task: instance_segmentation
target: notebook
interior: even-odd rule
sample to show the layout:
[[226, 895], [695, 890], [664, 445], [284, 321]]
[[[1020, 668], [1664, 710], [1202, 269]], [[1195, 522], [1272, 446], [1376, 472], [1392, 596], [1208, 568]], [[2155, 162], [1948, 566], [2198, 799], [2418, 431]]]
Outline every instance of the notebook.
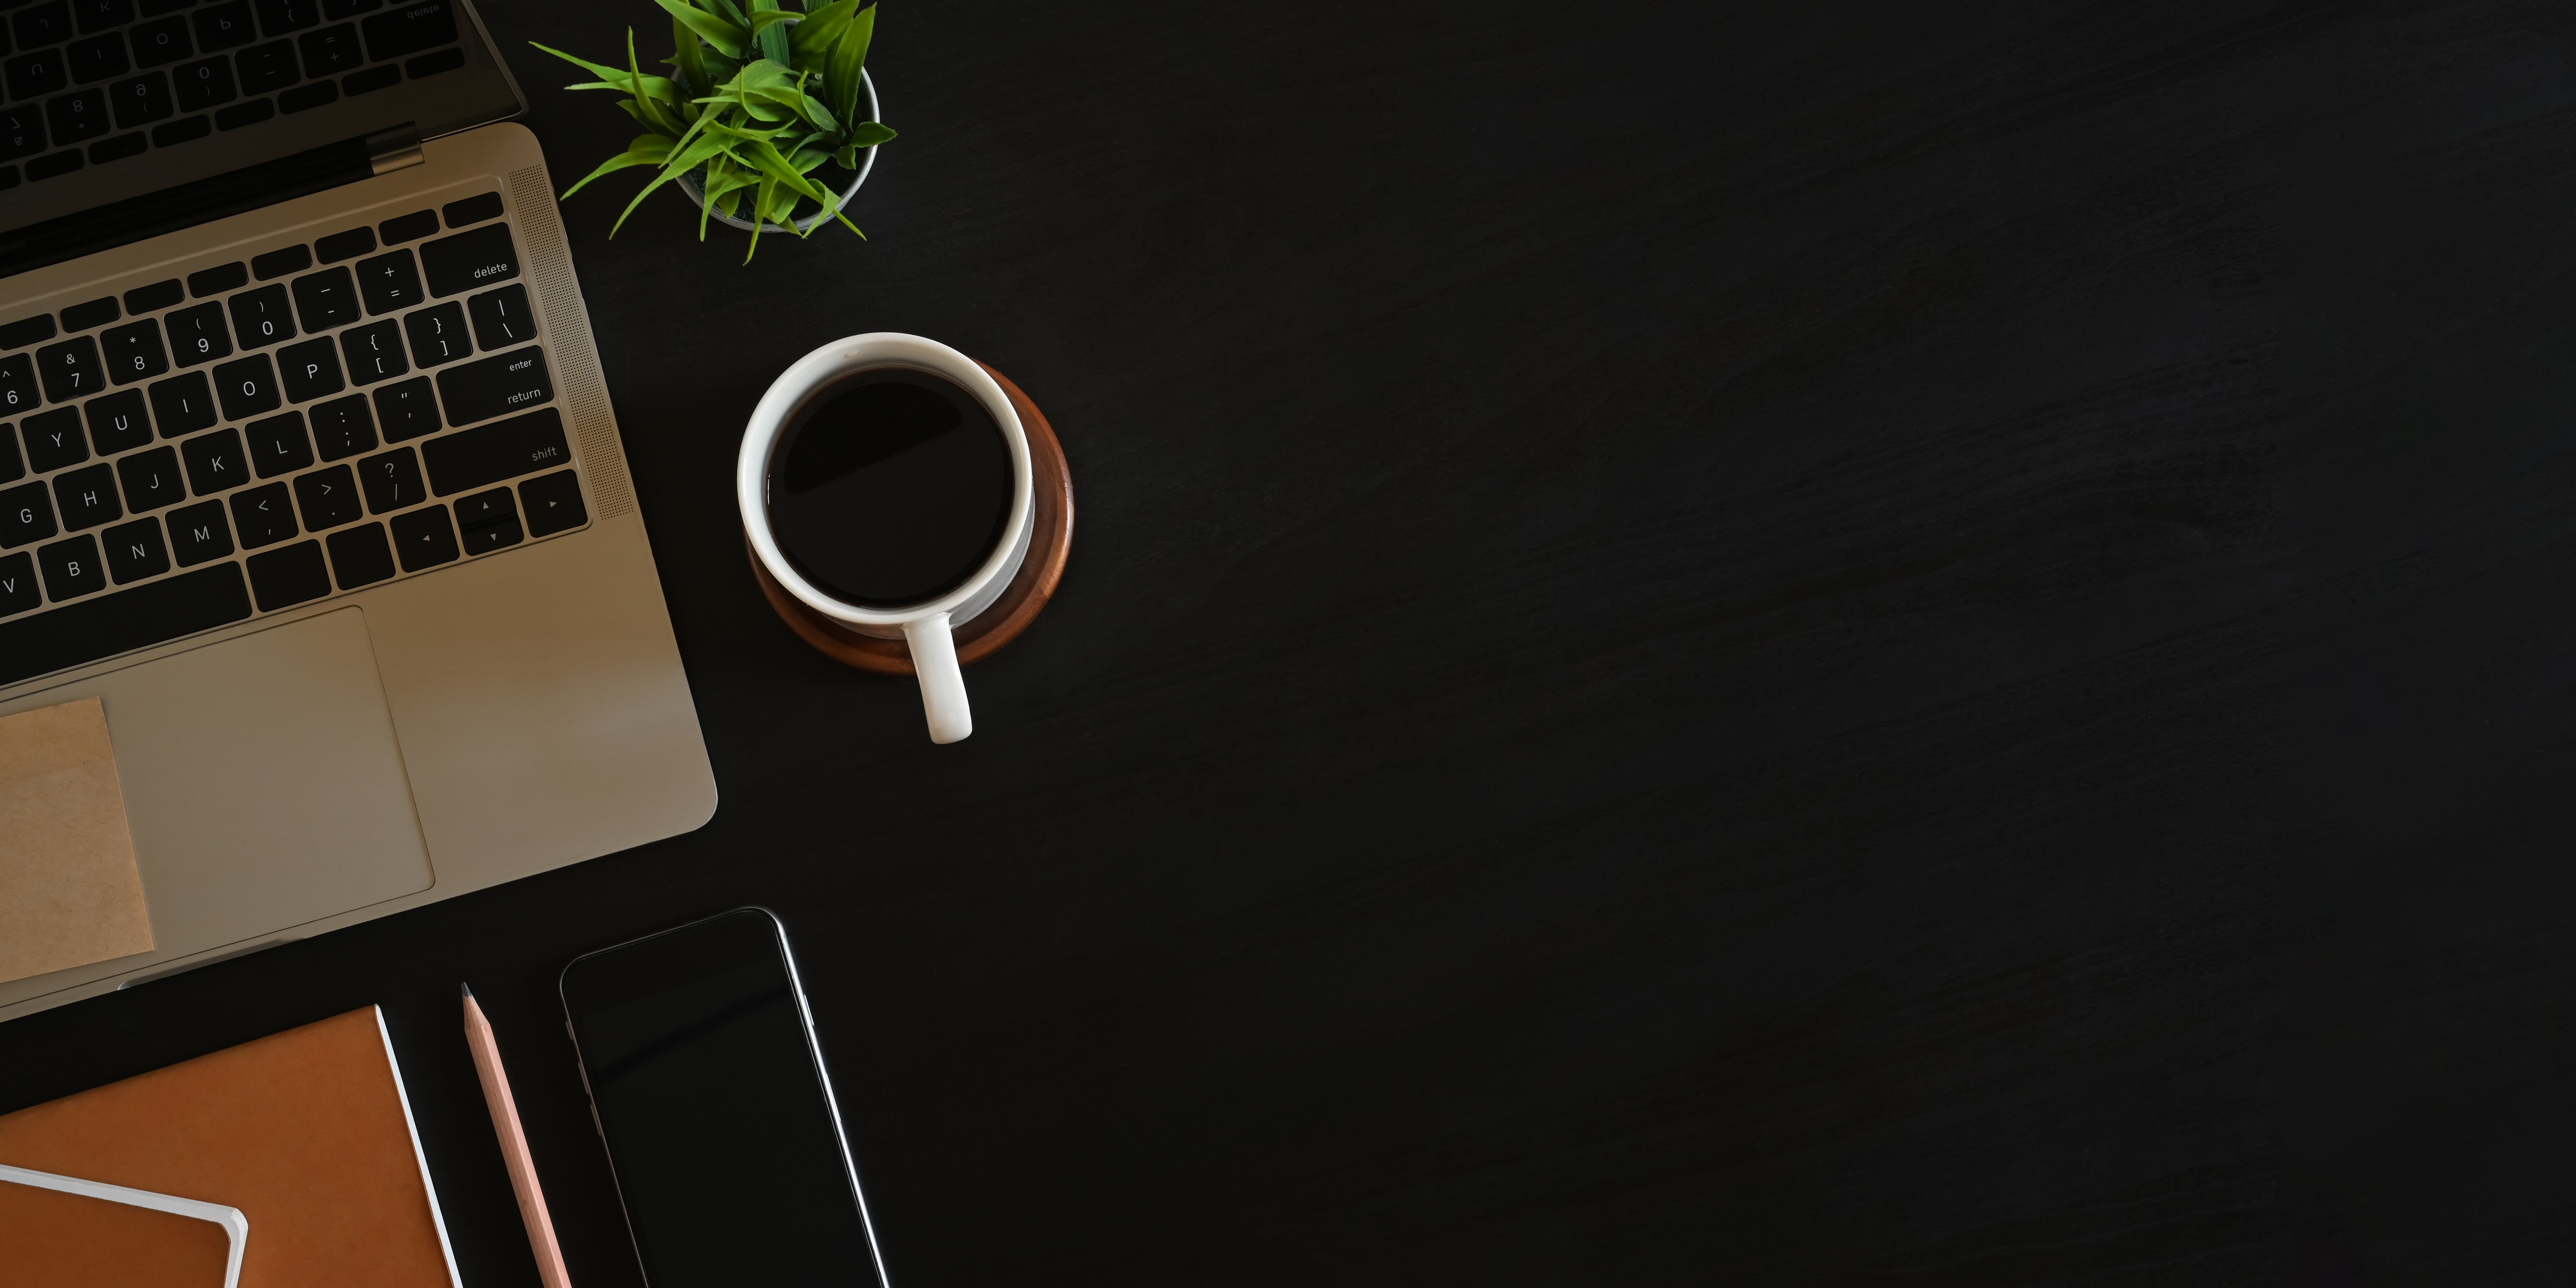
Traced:
[[0, 1165], [0, 1284], [0, 1288], [93, 1288], [104, 1285], [147, 1285], [158, 1288], [236, 1288], [248, 1232], [246, 1217], [233, 1208]]
[[[379, 1008], [371, 1006], [0, 1117], [0, 1164], [222, 1205], [242, 1212], [250, 1228], [240, 1282], [262, 1288], [462, 1288]], [[0, 1204], [55, 1201], [26, 1186], [0, 1187]]]

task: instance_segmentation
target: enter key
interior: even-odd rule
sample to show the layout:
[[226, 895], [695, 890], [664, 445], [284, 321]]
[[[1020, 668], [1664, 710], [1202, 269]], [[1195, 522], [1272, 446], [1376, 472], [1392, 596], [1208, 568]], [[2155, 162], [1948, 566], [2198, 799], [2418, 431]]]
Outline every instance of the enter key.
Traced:
[[464, 425], [551, 402], [554, 393], [541, 347], [533, 345], [452, 367], [437, 376], [440, 399], [450, 425]]

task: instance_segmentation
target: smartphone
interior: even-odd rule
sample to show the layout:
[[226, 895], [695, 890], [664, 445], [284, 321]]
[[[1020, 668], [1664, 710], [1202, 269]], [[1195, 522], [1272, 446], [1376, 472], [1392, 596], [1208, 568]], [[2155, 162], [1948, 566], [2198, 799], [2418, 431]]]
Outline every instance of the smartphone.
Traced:
[[560, 990], [598, 1129], [604, 1141], [639, 1262], [652, 1288], [755, 1284], [828, 1283], [886, 1285], [881, 1257], [783, 924], [769, 909], [749, 906], [581, 956], [562, 970]]

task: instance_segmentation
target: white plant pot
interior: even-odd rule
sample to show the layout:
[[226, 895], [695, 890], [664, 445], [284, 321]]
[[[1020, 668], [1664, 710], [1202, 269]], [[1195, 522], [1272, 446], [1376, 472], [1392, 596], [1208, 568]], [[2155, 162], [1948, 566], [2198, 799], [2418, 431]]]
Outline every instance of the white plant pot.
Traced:
[[[872, 170], [878, 146], [860, 149], [860, 163], [855, 174], [840, 195], [840, 209], [845, 211]], [[674, 181], [702, 210], [706, 204], [699, 170], [693, 170]], [[793, 230], [764, 221], [759, 231], [805, 234], [812, 231], [828, 215], [819, 213], [795, 221], [797, 226]], [[870, 74], [862, 68], [862, 87], [868, 109], [867, 119], [874, 122], [882, 119], [880, 104]], [[712, 219], [743, 231], [753, 231], [755, 226], [751, 221], [721, 211], [709, 210]]]

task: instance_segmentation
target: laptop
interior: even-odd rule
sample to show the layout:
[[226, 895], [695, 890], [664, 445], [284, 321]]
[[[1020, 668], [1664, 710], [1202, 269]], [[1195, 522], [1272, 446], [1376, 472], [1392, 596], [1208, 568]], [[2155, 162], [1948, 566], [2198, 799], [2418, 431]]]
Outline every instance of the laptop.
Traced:
[[110, 728], [155, 949], [0, 985], [0, 1021], [695, 829], [713, 815], [715, 788], [547, 171], [517, 88], [465, 0], [0, 0], [0, 543], [0, 715], [96, 696]]

